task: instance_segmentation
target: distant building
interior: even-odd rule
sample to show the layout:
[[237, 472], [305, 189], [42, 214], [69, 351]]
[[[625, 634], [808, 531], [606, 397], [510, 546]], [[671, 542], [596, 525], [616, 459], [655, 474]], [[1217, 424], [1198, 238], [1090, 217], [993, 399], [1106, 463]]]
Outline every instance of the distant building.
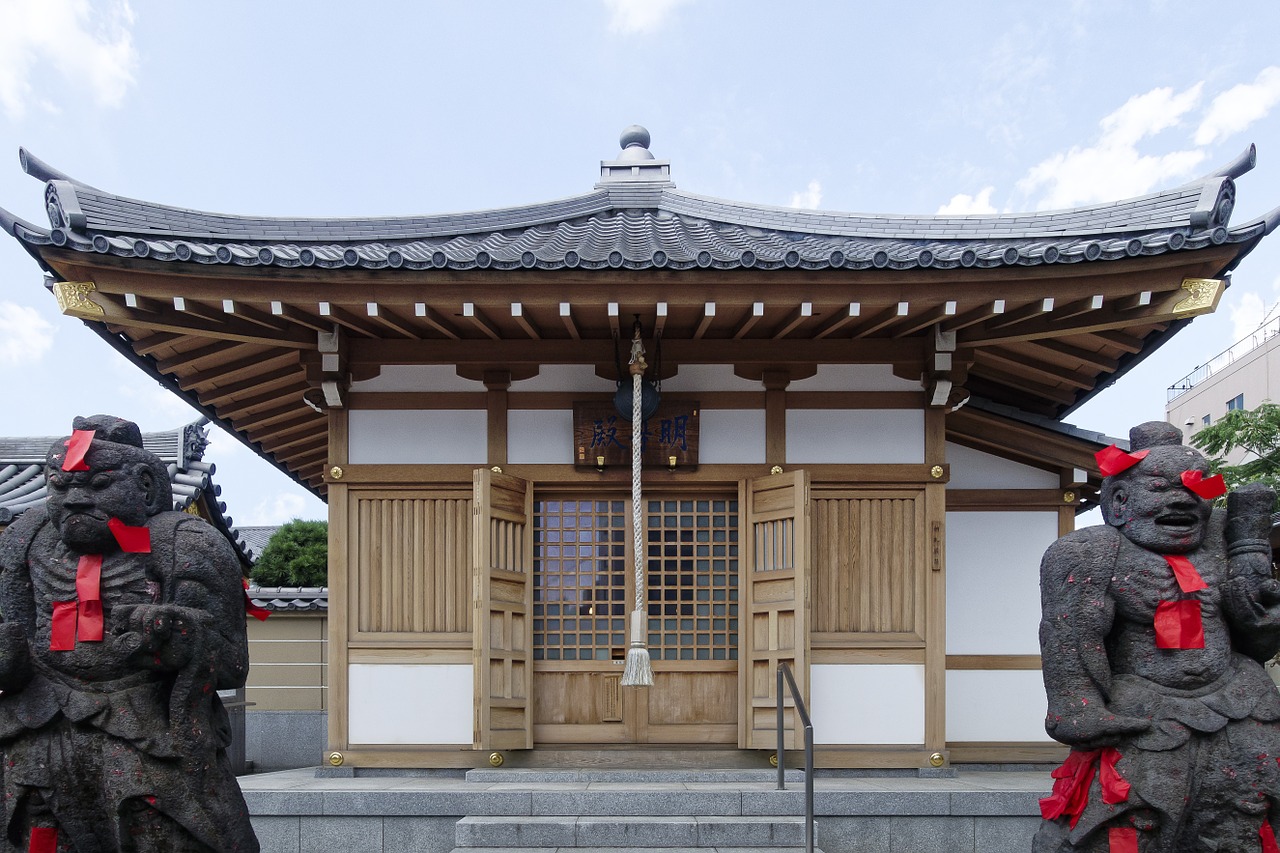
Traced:
[[[1280, 401], [1280, 317], [1276, 317], [1215, 356], [1169, 387], [1166, 408], [1166, 420], [1182, 429], [1188, 439], [1203, 428], [1218, 422], [1228, 411], [1253, 409], [1262, 403]], [[1246, 451], [1239, 450], [1228, 456], [1228, 461], [1236, 465], [1245, 459]]]

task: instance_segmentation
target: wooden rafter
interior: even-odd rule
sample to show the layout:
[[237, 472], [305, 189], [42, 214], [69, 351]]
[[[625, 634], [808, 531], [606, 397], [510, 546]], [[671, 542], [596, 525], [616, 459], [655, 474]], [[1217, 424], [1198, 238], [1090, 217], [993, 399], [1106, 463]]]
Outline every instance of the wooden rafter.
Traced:
[[424, 303], [415, 303], [415, 316], [437, 332], [452, 340], [461, 340], [461, 334], [437, 312], [433, 311]]
[[1061, 323], [1092, 312], [1098, 311], [1103, 307], [1105, 299], [1103, 294], [1097, 294], [1057, 307], [1053, 312], [1053, 321]]
[[366, 305], [366, 314], [377, 323], [405, 338], [416, 339], [421, 338], [411, 322], [392, 309], [376, 302], [371, 302]]
[[229, 383], [203, 392], [198, 395], [204, 404], [216, 406], [243, 393], [260, 389], [274, 388], [286, 383], [298, 381], [303, 375], [300, 366], [295, 363], [287, 366], [266, 371], [247, 379]]
[[816, 341], [825, 338], [849, 324], [855, 321], [860, 317], [861, 309], [860, 302], [849, 302], [847, 309], [834, 312], [827, 320], [823, 321], [815, 331], [813, 337]]
[[314, 331], [331, 332], [333, 328], [333, 322], [327, 318], [323, 319], [316, 315], [301, 309], [296, 306], [277, 301], [272, 301], [271, 308], [273, 316], [283, 317], [291, 322], [305, 327]]
[[790, 333], [811, 317], [813, 312], [812, 303], [808, 302], [803, 302], [793, 310], [774, 332], [772, 338], [776, 340], [784, 338]]
[[694, 340], [701, 339], [709, 329], [715, 318], [717, 311], [717, 306], [715, 302], [705, 302], [703, 308], [703, 317], [692, 336]]
[[1069, 391], [1041, 383], [1019, 375], [984, 366], [980, 369], [976, 366], [970, 370], [970, 377], [980, 377], [988, 381], [997, 383], [1004, 386], [1018, 389], [1044, 400], [1063, 405], [1069, 405], [1075, 402], [1077, 396]]
[[561, 302], [559, 305], [559, 312], [562, 322], [571, 338], [574, 340], [580, 340], [581, 336], [572, 315], [572, 307], [570, 302]]
[[495, 341], [501, 340], [502, 336], [489, 319], [477, 308], [473, 302], [464, 302], [463, 307], [463, 317], [467, 320], [483, 334]]
[[241, 375], [295, 361], [296, 353], [287, 350], [257, 354], [201, 371], [177, 377], [180, 386], [187, 390], [218, 380], [233, 379]]
[[216, 322], [201, 319], [188, 312], [169, 310], [155, 314], [137, 309], [130, 309], [124, 305], [123, 297], [105, 293], [94, 293], [90, 300], [103, 309], [104, 316], [98, 321], [131, 329], [131, 337], [140, 329], [189, 336], [281, 347], [315, 348], [314, 336], [295, 329], [272, 331], [239, 319], [225, 319], [225, 314]]
[[891, 332], [891, 337], [898, 338], [908, 336], [937, 323], [940, 323], [955, 315], [957, 310], [957, 302], [953, 300], [948, 300], [894, 327]]
[[733, 334], [733, 339], [741, 339], [760, 321], [764, 314], [764, 302], [754, 302], [752, 306]]
[[1006, 306], [1006, 299], [996, 299], [991, 302], [978, 306], [942, 322], [942, 329], [947, 332], [958, 331], [986, 321], [990, 319], [1004, 314]]
[[275, 331], [283, 331], [289, 327], [289, 323], [282, 319], [245, 303], [238, 303], [229, 299], [224, 301], [223, 307], [224, 313], [245, 319], [247, 321]]
[[526, 312], [524, 306], [521, 302], [513, 302], [511, 305], [511, 313], [514, 320], [529, 337], [536, 340], [541, 339], [542, 335], [536, 325], [526, 316]]
[[1014, 372], [1028, 372], [1040, 375], [1052, 382], [1068, 385], [1083, 390], [1091, 390], [1096, 384], [1091, 378], [1082, 376], [1077, 372], [1019, 354], [1006, 352], [996, 347], [975, 351], [975, 364], [981, 365], [996, 364], [1012, 367]]
[[852, 329], [850, 337], [855, 339], [869, 336], [885, 328], [909, 314], [909, 304], [905, 302], [899, 302], [883, 309], [857, 325]]
[[171, 332], [157, 332], [136, 340], [133, 344], [133, 348], [136, 353], [143, 356], [151, 355], [159, 350], [172, 345], [184, 339], [187, 335]]
[[1076, 360], [1089, 367], [1096, 370], [1111, 373], [1119, 369], [1119, 361], [1104, 354], [1057, 341], [1048, 340], [1027, 341], [1027, 346], [1039, 348], [1066, 358]]
[[235, 396], [225, 406], [221, 405], [215, 406], [220, 416], [234, 418], [248, 414], [258, 407], [270, 405], [295, 395], [299, 396], [306, 391], [308, 386], [303, 382], [296, 382], [281, 388], [274, 388], [252, 396]]
[[319, 302], [319, 309], [320, 316], [359, 334], [372, 338], [378, 338], [382, 337], [379, 326], [365, 317], [361, 317], [341, 306], [327, 302]]

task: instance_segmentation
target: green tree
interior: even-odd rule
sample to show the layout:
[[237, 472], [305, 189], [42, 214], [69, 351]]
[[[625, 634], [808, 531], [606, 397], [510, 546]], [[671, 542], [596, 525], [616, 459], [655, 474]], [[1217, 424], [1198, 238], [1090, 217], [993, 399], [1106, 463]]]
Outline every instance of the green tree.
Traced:
[[[1280, 405], [1266, 402], [1251, 410], [1234, 410], [1229, 412], [1217, 423], [1202, 429], [1190, 438], [1191, 443], [1205, 452], [1214, 471], [1222, 474], [1228, 487], [1233, 489], [1246, 483], [1263, 482], [1280, 492]], [[1227, 465], [1224, 456], [1238, 449], [1246, 450], [1251, 455], [1239, 465]]]
[[327, 585], [327, 522], [294, 519], [280, 528], [271, 539], [253, 568], [251, 578], [261, 586], [323, 587]]

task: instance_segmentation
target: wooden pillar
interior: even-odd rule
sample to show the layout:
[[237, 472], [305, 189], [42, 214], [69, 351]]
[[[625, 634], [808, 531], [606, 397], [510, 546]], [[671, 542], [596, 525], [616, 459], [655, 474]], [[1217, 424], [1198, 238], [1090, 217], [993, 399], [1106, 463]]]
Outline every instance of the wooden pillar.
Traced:
[[506, 466], [508, 458], [508, 392], [511, 382], [511, 370], [496, 369], [483, 371], [483, 381], [486, 388], [487, 430], [487, 457], [489, 466]]
[[325, 755], [320, 758], [322, 765], [328, 765], [328, 754], [345, 752], [349, 746], [348, 691], [348, 643], [352, 605], [350, 598], [348, 546], [352, 533], [347, 527], [354, 521], [348, 518], [348, 488], [343, 479], [348, 463], [349, 433], [347, 408], [328, 410], [328, 467], [325, 474], [329, 512], [328, 541], [328, 584], [329, 588], [328, 643], [328, 747]]
[[765, 445], [766, 465], [786, 465], [786, 388], [790, 382], [790, 375], [788, 370], [765, 370], [762, 374], [762, 383], [765, 389]]
[[945, 732], [946, 698], [946, 484], [948, 476], [945, 447], [945, 408], [929, 407], [924, 410], [925, 426], [925, 463], [930, 466], [930, 480], [925, 486], [925, 501], [927, 570], [926, 574], [925, 675], [925, 748], [928, 755], [940, 754], [945, 762], [949, 761]]

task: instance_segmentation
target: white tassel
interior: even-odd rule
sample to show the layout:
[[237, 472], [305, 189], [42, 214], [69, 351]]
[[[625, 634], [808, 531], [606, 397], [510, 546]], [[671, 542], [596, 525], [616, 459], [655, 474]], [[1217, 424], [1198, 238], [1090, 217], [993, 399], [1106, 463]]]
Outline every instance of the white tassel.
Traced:
[[653, 685], [653, 677], [650, 659], [645, 640], [646, 626], [646, 614], [642, 611], [633, 611], [631, 615], [631, 643], [626, 656], [625, 665], [620, 684], [625, 687], [647, 687]]

